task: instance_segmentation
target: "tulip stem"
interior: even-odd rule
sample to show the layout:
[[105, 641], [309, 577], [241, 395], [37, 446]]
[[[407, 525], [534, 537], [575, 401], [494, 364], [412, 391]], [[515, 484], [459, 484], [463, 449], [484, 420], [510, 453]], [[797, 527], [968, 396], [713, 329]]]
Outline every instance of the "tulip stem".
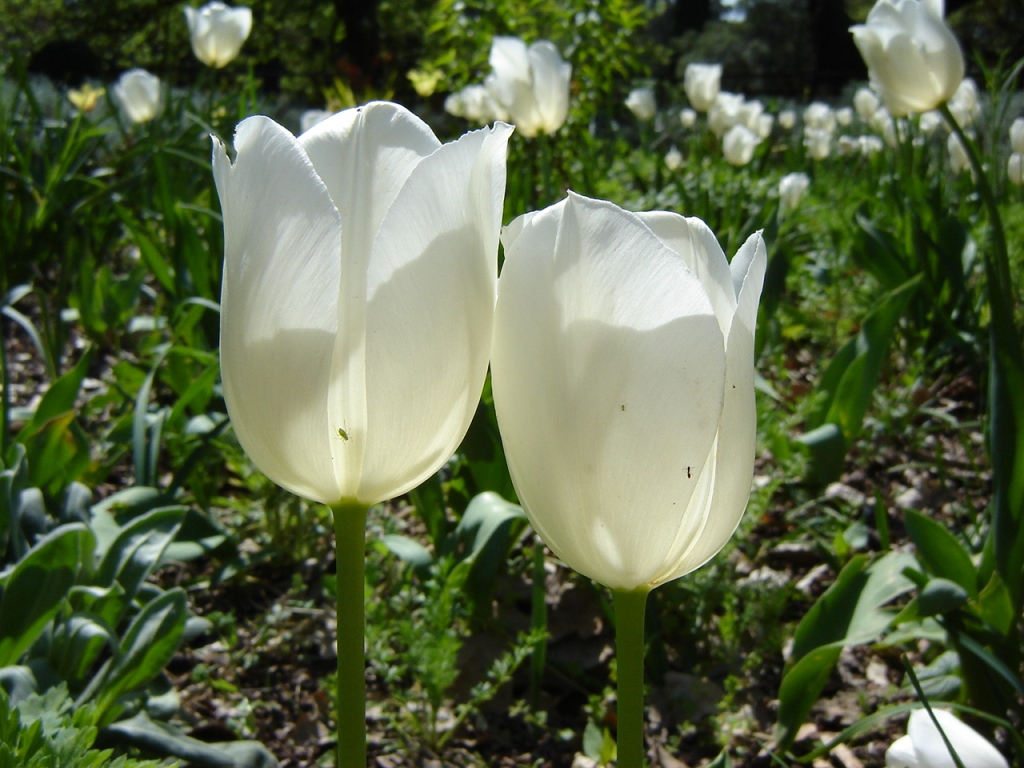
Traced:
[[336, 537], [337, 595], [336, 606], [337, 628], [337, 768], [366, 768], [366, 753], [365, 701], [366, 695], [364, 647], [364, 567], [367, 506], [355, 502], [344, 501], [332, 507]]
[[650, 589], [644, 587], [632, 590], [613, 590], [613, 606], [615, 619], [617, 679], [617, 768], [644, 768], [644, 633], [646, 600]]

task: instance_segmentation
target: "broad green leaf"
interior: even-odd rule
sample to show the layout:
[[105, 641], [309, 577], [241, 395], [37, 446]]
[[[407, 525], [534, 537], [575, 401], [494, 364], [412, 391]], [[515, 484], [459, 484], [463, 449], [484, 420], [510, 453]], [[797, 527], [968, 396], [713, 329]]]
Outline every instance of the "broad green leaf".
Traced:
[[797, 661], [784, 675], [779, 692], [779, 708], [776, 734], [779, 752], [788, 749], [824, 687], [841, 653], [841, 646], [826, 646], [811, 650]]
[[956, 610], [966, 605], [969, 599], [969, 593], [958, 584], [947, 579], [939, 578], [932, 578], [920, 592], [915, 602], [919, 616], [925, 617], [943, 614]]
[[111, 708], [120, 696], [135, 689], [151, 680], [162, 671], [177, 650], [188, 615], [188, 610], [185, 592], [179, 588], [174, 588], [148, 602], [130, 624], [122, 640], [118, 655], [113, 661], [102, 684], [98, 707], [105, 722], [109, 722], [116, 714]]
[[469, 503], [456, 529], [456, 535], [462, 541], [472, 540], [470, 555], [472, 565], [466, 585], [475, 606], [481, 606], [485, 604], [494, 587], [500, 569], [505, 563], [514, 532], [525, 520], [525, 514], [520, 506], [509, 502], [496, 493], [488, 491], [477, 495]]
[[929, 573], [956, 583], [973, 596], [977, 596], [977, 573], [969, 554], [946, 527], [916, 510], [907, 510], [905, 514], [905, 523], [908, 534], [916, 547], [918, 558]]
[[16, 663], [20, 657], [31, 645], [58, 611], [81, 570], [93, 557], [94, 539], [87, 527], [81, 524], [69, 524], [58, 528], [41, 538], [22, 560], [15, 567], [6, 580], [0, 602], [0, 667]]
[[97, 583], [102, 586], [110, 586], [116, 581], [123, 587], [127, 601], [132, 601], [139, 586], [159, 563], [165, 549], [174, 537], [186, 512], [186, 507], [171, 507], [152, 511], [136, 519], [123, 529], [107, 550], [97, 570]]
[[393, 554], [417, 570], [428, 568], [433, 562], [433, 556], [422, 544], [405, 536], [394, 534], [381, 537], [380, 542]]
[[60, 624], [51, 641], [50, 654], [50, 663], [61, 680], [73, 682], [84, 680], [105, 648], [116, 649], [116, 641], [107, 628], [87, 615], [74, 614]]

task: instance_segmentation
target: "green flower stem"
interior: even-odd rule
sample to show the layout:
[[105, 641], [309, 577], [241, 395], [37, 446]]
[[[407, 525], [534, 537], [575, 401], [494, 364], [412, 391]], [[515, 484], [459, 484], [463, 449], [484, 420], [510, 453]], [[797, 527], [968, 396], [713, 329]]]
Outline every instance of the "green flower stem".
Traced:
[[332, 507], [336, 540], [337, 588], [336, 614], [337, 618], [337, 768], [366, 768], [366, 761], [364, 626], [364, 566], [367, 507], [356, 502], [344, 501]]
[[644, 768], [644, 633], [646, 600], [650, 590], [646, 586], [633, 590], [613, 590], [613, 606], [615, 619], [617, 679], [617, 768]]

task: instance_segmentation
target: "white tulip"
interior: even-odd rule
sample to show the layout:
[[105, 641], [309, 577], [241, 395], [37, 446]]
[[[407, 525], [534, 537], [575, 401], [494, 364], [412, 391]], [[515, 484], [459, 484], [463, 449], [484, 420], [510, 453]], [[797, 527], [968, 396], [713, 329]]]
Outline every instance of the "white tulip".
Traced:
[[721, 137], [739, 121], [739, 115], [745, 101], [743, 95], [727, 92], [720, 92], [709, 109], [707, 115], [709, 128], [716, 136]]
[[819, 101], [813, 102], [805, 108], [803, 115], [803, 119], [805, 127], [810, 129], [832, 133], [836, 130], [837, 118], [835, 111], [828, 104]]
[[795, 126], [797, 117], [795, 111], [791, 109], [781, 110], [778, 116], [779, 125], [786, 130], [792, 130]]
[[944, 0], [878, 0], [868, 15], [865, 24], [851, 27], [854, 40], [867, 66], [872, 86], [880, 95], [891, 115], [900, 117], [933, 109], [949, 99], [957, 89], [964, 76], [963, 56], [956, 38], [944, 21]]
[[184, 10], [191, 37], [192, 47], [195, 55], [202, 63], [214, 68], [222, 68], [237, 57], [243, 44], [250, 34], [252, 25], [252, 13], [250, 8], [241, 6], [229, 7], [218, 0], [214, 0], [198, 9], [186, 6]]
[[691, 63], [686, 66], [684, 77], [684, 88], [691, 107], [700, 112], [707, 112], [719, 94], [722, 71], [722, 66], [718, 64]]
[[664, 161], [667, 168], [672, 171], [678, 170], [681, 166], [683, 162], [683, 155], [674, 145], [666, 154], [664, 157]]
[[875, 92], [870, 89], [865, 87], [861, 87], [854, 93], [854, 108], [859, 118], [866, 123], [870, 123], [881, 104], [879, 99]]
[[980, 99], [977, 84], [972, 78], [965, 77], [948, 101], [948, 106], [956, 121], [961, 128], [967, 128], [974, 124], [981, 115]]
[[971, 164], [966, 150], [963, 144], [955, 133], [951, 133], [948, 137], [947, 142], [947, 148], [950, 164], [950, 168], [954, 174], [959, 174], [971, 170]]
[[511, 126], [477, 130], [443, 146], [425, 123], [399, 105], [378, 102], [338, 113], [297, 138], [265, 116], [248, 118], [236, 127], [233, 163], [219, 140], [214, 143], [213, 168], [224, 220], [225, 258], [221, 305], [221, 361], [224, 395], [234, 430], [245, 452], [270, 479], [295, 494], [333, 506], [343, 502], [368, 506], [413, 489], [446, 462], [460, 443], [475, 412], [487, 370], [496, 287], [497, 252], [505, 178], [505, 152]]
[[758, 135], [742, 124], [737, 124], [728, 130], [722, 140], [723, 154], [727, 162], [738, 167], [748, 164], [753, 157], [754, 152], [760, 141]]
[[766, 262], [765, 243], [759, 234], [752, 235], [729, 264], [712, 231], [701, 221], [666, 212], [633, 214], [609, 203], [570, 194], [567, 200], [512, 221], [502, 235], [506, 258], [499, 282], [492, 361], [493, 397], [506, 457], [519, 500], [536, 532], [567, 565], [615, 590], [646, 590], [693, 571], [714, 556], [731, 537], [744, 511], [752, 481], [756, 425], [753, 358], [754, 326]]
[[[921, 709], [913, 712], [909, 718], [907, 735], [894, 742], [886, 752], [886, 768], [955, 768], [956, 764], [943, 738], [928, 712]], [[946, 710], [932, 709], [936, 720], [963, 764], [969, 768], [1009, 768], [1006, 760], [992, 744], [970, 727]]]
[[694, 109], [688, 107], [682, 109], [680, 112], [680, 122], [683, 127], [688, 129], [693, 127], [696, 123], [698, 114]]
[[445, 110], [454, 116], [466, 119], [478, 125], [488, 125], [496, 121], [506, 121], [510, 119], [507, 111], [497, 102], [489, 88], [482, 84], [472, 84], [457, 92], [449, 95], [446, 99], [444, 105]]
[[135, 68], [123, 73], [113, 88], [113, 93], [128, 119], [136, 123], [146, 122], [155, 118], [159, 112], [161, 101], [161, 85], [158, 77], [143, 69]]
[[800, 201], [810, 184], [810, 178], [804, 172], [792, 172], [781, 178], [779, 185], [780, 213], [785, 214], [795, 210], [798, 206]]
[[831, 146], [833, 135], [831, 132], [819, 129], [807, 128], [804, 132], [804, 136], [803, 143], [809, 157], [819, 161], [826, 159], [831, 154]]
[[524, 41], [514, 37], [494, 37], [489, 59], [493, 71], [485, 80], [485, 84], [494, 99], [509, 116], [520, 134], [529, 138], [542, 134], [553, 134], [566, 122], [569, 106], [569, 94], [572, 66], [563, 60], [557, 48], [550, 41], [541, 40], [527, 47]]
[[1017, 117], [1010, 126], [1009, 135], [1011, 148], [1014, 153], [1024, 154], [1024, 117]]
[[848, 127], [853, 123], [854, 111], [852, 107], [842, 107], [835, 110], [835, 116], [836, 122], [839, 126]]
[[1018, 186], [1024, 184], [1024, 153], [1013, 152], [1008, 158], [1007, 167], [1008, 178], [1011, 183]]
[[657, 107], [654, 91], [648, 87], [642, 87], [631, 90], [626, 99], [625, 104], [635, 117], [642, 122], [648, 122], [655, 116]]

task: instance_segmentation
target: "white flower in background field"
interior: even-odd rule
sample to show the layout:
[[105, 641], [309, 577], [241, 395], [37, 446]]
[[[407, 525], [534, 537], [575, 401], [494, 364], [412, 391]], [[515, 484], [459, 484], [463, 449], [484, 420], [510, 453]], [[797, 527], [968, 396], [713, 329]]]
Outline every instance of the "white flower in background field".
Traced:
[[755, 133], [762, 139], [766, 139], [771, 135], [775, 119], [771, 114], [765, 113], [759, 116], [756, 126], [754, 129]]
[[562, 127], [568, 115], [572, 65], [563, 60], [554, 44], [546, 40], [537, 41], [529, 46], [519, 38], [499, 35], [493, 39], [489, 59], [492, 71], [485, 79], [485, 85], [495, 100], [507, 113], [519, 133], [528, 138], [543, 134], [552, 134]]
[[836, 130], [837, 121], [835, 112], [827, 103], [816, 101], [807, 106], [803, 113], [803, 121], [806, 128], [832, 133]]
[[630, 91], [624, 103], [637, 119], [643, 122], [650, 121], [655, 115], [657, 110], [655, 95], [653, 89], [648, 87], [639, 87]]
[[322, 109], [310, 109], [303, 112], [300, 117], [300, 132], [304, 133], [309, 130], [314, 126], [332, 116], [333, 112]]
[[737, 118], [739, 123], [743, 124], [752, 131], [757, 132], [759, 119], [764, 112], [764, 107], [762, 101], [755, 99], [745, 100], [740, 107]]
[[829, 155], [831, 151], [831, 145], [833, 136], [832, 132], [825, 130], [805, 127], [803, 143], [809, 157], [818, 161], [826, 159]]
[[679, 116], [681, 125], [685, 128], [690, 129], [696, 124], [698, 114], [693, 108], [686, 107], [681, 110]]
[[454, 116], [466, 119], [477, 125], [488, 125], [496, 121], [506, 121], [510, 119], [508, 113], [494, 98], [490, 90], [482, 84], [473, 84], [447, 96], [444, 105], [445, 111]]
[[721, 137], [739, 121], [739, 115], [745, 100], [742, 95], [728, 92], [720, 92], [709, 109], [707, 115], [709, 128], [717, 137]]
[[836, 121], [839, 126], [846, 127], [850, 126], [853, 122], [854, 112], [853, 108], [846, 106], [847, 107], [842, 107], [835, 110], [835, 115]]
[[1008, 158], [1007, 169], [1008, 178], [1011, 183], [1018, 186], [1024, 184], [1024, 153], [1013, 152]]
[[123, 73], [113, 88], [113, 94], [127, 117], [133, 122], [138, 123], [150, 121], [158, 114], [161, 103], [161, 85], [158, 77], [143, 69], [135, 68]]
[[943, 737], [943, 733], [957, 754], [965, 768], [1009, 768], [1007, 761], [996, 748], [976, 731], [946, 710], [932, 709], [942, 733], [925, 709], [914, 710], [909, 719], [907, 735], [894, 742], [886, 752], [886, 768], [955, 768], [956, 764]]
[[743, 166], [749, 163], [760, 140], [756, 134], [744, 125], [736, 124], [726, 132], [722, 140], [723, 155], [728, 163], [737, 166]]
[[859, 141], [861, 154], [867, 157], [872, 156], [884, 150], [884, 144], [881, 137], [870, 135], [860, 137]]
[[866, 123], [870, 123], [881, 103], [876, 93], [868, 87], [861, 87], [855, 93], [853, 98], [854, 104], [854, 108], [859, 118]]
[[955, 133], [950, 133], [947, 140], [947, 147], [951, 169], [954, 174], [959, 174], [971, 170], [970, 160], [963, 144]]
[[949, 100], [948, 106], [958, 125], [965, 129], [974, 124], [980, 116], [981, 110], [977, 85], [972, 78], [964, 78], [957, 89]]
[[796, 124], [797, 116], [795, 110], [790, 109], [786, 109], [779, 112], [778, 119], [779, 125], [786, 130], [790, 130], [794, 128]]
[[672, 171], [678, 170], [681, 166], [683, 162], [683, 154], [674, 146], [664, 155], [664, 161], [667, 168]]
[[707, 112], [719, 94], [722, 69], [721, 64], [689, 63], [686, 68], [684, 76], [684, 89], [692, 108], [700, 112]]
[[838, 137], [836, 144], [836, 151], [838, 156], [847, 156], [860, 151], [860, 142], [859, 138], [846, 135], [842, 135]]
[[921, 114], [919, 120], [919, 127], [923, 134], [929, 135], [935, 132], [943, 123], [942, 115], [937, 111], [933, 110]]
[[214, 0], [198, 9], [186, 6], [184, 10], [191, 37], [192, 48], [197, 58], [206, 65], [215, 68], [222, 68], [236, 58], [252, 27], [252, 10], [247, 7], [229, 7], [218, 0]]
[[933, 109], [949, 99], [957, 89], [964, 77], [964, 60], [958, 41], [944, 21], [944, 0], [879, 0], [868, 14], [865, 24], [850, 27], [853, 38], [867, 66], [871, 83], [892, 115], [900, 117]]
[[1009, 135], [1011, 148], [1014, 153], [1024, 154], [1024, 117], [1017, 117], [1010, 126]]
[[800, 201], [810, 184], [810, 180], [807, 174], [802, 172], [794, 172], [783, 176], [779, 183], [780, 215], [784, 215], [796, 209]]

